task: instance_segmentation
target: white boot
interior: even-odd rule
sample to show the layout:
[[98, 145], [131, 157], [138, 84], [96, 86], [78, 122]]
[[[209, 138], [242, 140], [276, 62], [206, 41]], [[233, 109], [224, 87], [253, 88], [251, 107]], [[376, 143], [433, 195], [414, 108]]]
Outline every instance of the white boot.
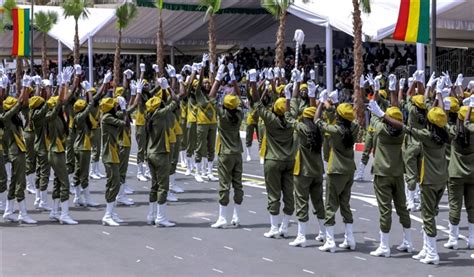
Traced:
[[299, 220], [298, 225], [298, 233], [296, 239], [292, 242], [289, 243], [290, 246], [297, 246], [306, 247], [306, 222], [300, 222]]
[[91, 207], [95, 207], [99, 206], [99, 204], [93, 201], [92, 197], [91, 199], [90, 190], [88, 186], [87, 188], [83, 189], [84, 203], [86, 206]]
[[161, 226], [164, 227], [172, 227], [176, 225], [175, 223], [168, 221], [166, 213], [167, 205], [166, 203], [164, 204], [158, 204], [157, 209], [157, 215], [155, 221], [156, 228], [157, 227]]
[[259, 165], [263, 165], [265, 160], [264, 159], [263, 157], [260, 157], [259, 163], [261, 164]]
[[110, 202], [112, 203], [106, 203], [106, 212], [103, 218], [102, 219], [102, 224], [105, 226], [120, 226], [120, 224], [115, 221], [114, 220], [112, 216], [114, 211], [115, 202]]
[[178, 202], [179, 200], [175, 195], [173, 192], [169, 191], [168, 190], [167, 197], [167, 201], [170, 202]]
[[227, 220], [228, 219], [229, 207], [230, 206], [227, 206], [219, 205], [219, 214], [218, 219], [215, 223], [210, 226], [213, 228], [225, 228], [229, 226], [229, 224]]
[[415, 204], [414, 199], [415, 195], [415, 191], [412, 191], [408, 190], [407, 205], [407, 210], [411, 212], [415, 212], [419, 210]]
[[75, 188], [74, 183], [75, 185], [74, 178], [74, 174], [70, 174], [68, 175], [69, 185], [69, 194], [74, 195], [75, 195]]
[[149, 180], [145, 177], [144, 172], [144, 170], [143, 163], [139, 163], [137, 166], [137, 177], [139, 181], [143, 182], [147, 182]]
[[90, 168], [89, 177], [94, 180], [99, 180], [102, 178], [96, 174], [95, 169], [96, 166], [95, 165], [99, 163], [97, 162], [92, 162], [90, 166]]
[[415, 193], [414, 198], [414, 202], [417, 203], [421, 204], [421, 197], [420, 184], [418, 183], [416, 183]]
[[448, 242], [444, 244], [444, 246], [445, 248], [457, 250], [458, 248], [458, 242], [459, 230], [459, 226], [457, 225], [452, 225], [450, 222], [449, 227], [449, 237]]
[[2, 192], [1, 194], [0, 192], [0, 212], [3, 212], [5, 210], [6, 202], [7, 202], [6, 199], [6, 192]]
[[250, 152], [251, 147], [246, 147], [246, 160], [247, 162], [251, 161], [251, 154], [250, 156], [251, 150]]
[[358, 168], [358, 169], [354, 178], [354, 181], [363, 181], [364, 179], [364, 173], [366, 165], [361, 162], [360, 161]]
[[403, 239], [402, 243], [398, 246], [397, 245], [397, 250], [402, 251], [404, 251], [408, 253], [412, 253], [413, 249], [414, 251], [413, 247], [411, 235], [411, 230], [408, 228], [404, 228], [403, 231]]
[[123, 185], [121, 185], [119, 191], [118, 196], [117, 194], [116, 200], [117, 204], [126, 205], [124, 206], [129, 206], [134, 205], [134, 201], [126, 196], [124, 192], [124, 188]]
[[432, 264], [436, 265], [439, 264], [439, 258], [437, 250], [436, 237], [431, 237], [427, 236], [427, 251], [426, 256], [422, 259], [420, 259], [420, 262], [426, 264]]
[[186, 169], [187, 167], [185, 174], [185, 176], [190, 176], [192, 174], [193, 164], [192, 158], [188, 158], [187, 156], [186, 161], [187, 161], [186, 164]]
[[469, 231], [468, 244], [468, 248], [473, 249], [474, 249], [474, 223], [469, 223]]
[[196, 171], [195, 176], [194, 176], [196, 181], [199, 183], [200, 183], [204, 182], [203, 178], [201, 176], [200, 172], [202, 168], [202, 166], [201, 162], [197, 162], [199, 163], [196, 163]]
[[291, 216], [284, 214], [283, 215], [282, 222], [279, 229], [279, 232], [282, 237], [287, 237], [288, 233], [289, 219], [290, 221]]
[[48, 195], [47, 190], [43, 191], [40, 191], [40, 202], [38, 206], [38, 210], [39, 209], [43, 211], [51, 211], [51, 209], [48, 204]]
[[106, 175], [100, 172], [99, 162], [95, 162], [95, 166], [94, 171], [96, 175], [100, 178], [101, 178], [101, 179], [106, 177]]
[[61, 207], [60, 224], [74, 225], [78, 224], [78, 222], [72, 219], [69, 214], [69, 203], [66, 199], [66, 201], [60, 203]]
[[265, 233], [264, 234], [265, 237], [270, 238], [279, 238], [280, 236], [280, 234], [278, 226], [278, 215], [270, 215], [270, 220], [271, 226], [269, 231]]
[[315, 239], [317, 241], [324, 242], [324, 241], [326, 238], [326, 228], [324, 224], [325, 220], [323, 219], [318, 219], [319, 231], [319, 232]]
[[29, 216], [27, 213], [26, 204], [25, 200], [23, 200], [17, 204], [19, 204], [19, 210], [18, 221], [23, 223], [30, 224], [35, 224], [38, 222], [29, 217]]
[[74, 187], [74, 191], [75, 190], [73, 202], [74, 206], [78, 207], [85, 206], [85, 204], [83, 200], [82, 201], [81, 191], [81, 187], [82, 186], [78, 185]]
[[212, 182], [218, 181], [218, 178], [214, 177], [213, 172], [213, 161], [210, 161], [206, 164], [208, 164], [207, 175], [207, 179], [208, 177], [209, 181], [214, 181]]
[[184, 189], [183, 189], [177, 185], [176, 184], [176, 173], [175, 173], [171, 175], [170, 174], [169, 181], [170, 179], [169, 185], [170, 183], [169, 189], [175, 193], [183, 193], [184, 191]]
[[179, 152], [180, 162], [180, 166], [184, 168], [186, 168], [187, 165], [186, 160], [186, 151], [181, 151]]
[[26, 186], [26, 190], [31, 194], [35, 194], [36, 190], [35, 185], [35, 175], [34, 173], [26, 176], [26, 182], [27, 182]]
[[336, 247], [334, 239], [334, 226], [325, 226], [326, 230], [326, 240], [324, 245], [319, 247], [318, 249], [321, 251], [325, 252], [329, 251], [329, 252], [333, 253], [336, 251]]
[[124, 193], [127, 195], [133, 194], [134, 192], [134, 191], [127, 183], [123, 183], [122, 186], [124, 186]]
[[150, 225], [154, 225], [157, 211], [157, 202], [150, 202], [149, 205], [147, 217], [147, 224]]
[[237, 204], [234, 204], [233, 214], [231, 224], [237, 227], [238, 226], [240, 225], [240, 211], [241, 205]]
[[390, 257], [389, 235], [389, 233], [383, 233], [381, 230], [380, 232], [380, 244], [378, 248], [374, 251], [370, 252], [370, 255], [375, 256], [383, 256], [387, 258]]
[[421, 251], [416, 255], [412, 256], [413, 259], [420, 260], [426, 257], [428, 251], [427, 246], [427, 236], [425, 232], [423, 230], [423, 246]]
[[6, 201], [5, 210], [3, 216], [3, 220], [5, 221], [12, 222], [16, 222], [18, 221], [16, 217], [14, 215], [14, 200], [8, 200]]
[[152, 178], [150, 170], [147, 163], [143, 163], [142, 166], [143, 166], [143, 170], [145, 178], [151, 179]]
[[201, 173], [201, 177], [203, 180], [208, 178], [208, 173], [207, 169], [208, 163], [208, 159], [206, 158], [202, 158], [200, 171]]
[[38, 208], [39, 205], [41, 200], [40, 191], [40, 189], [36, 189], [35, 192], [35, 199], [34, 204], [35, 208]]
[[59, 207], [60, 199], [53, 199], [52, 208], [49, 215], [49, 219], [56, 221], [59, 221], [60, 219]]
[[339, 244], [339, 247], [342, 248], [346, 249], [355, 250], [356, 246], [356, 243], [353, 234], [353, 225], [351, 224], [345, 224], [345, 232], [344, 239], [343, 243]]

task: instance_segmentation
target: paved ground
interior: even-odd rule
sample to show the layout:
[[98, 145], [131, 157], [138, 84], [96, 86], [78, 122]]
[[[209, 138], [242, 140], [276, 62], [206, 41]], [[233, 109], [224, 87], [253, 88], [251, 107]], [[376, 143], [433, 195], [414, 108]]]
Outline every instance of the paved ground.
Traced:
[[[132, 157], [128, 181], [138, 191], [132, 197], [136, 202], [135, 207], [118, 207], [118, 213], [127, 223], [117, 228], [105, 227], [99, 224], [104, 212], [104, 205], [96, 209], [72, 208], [71, 215], [81, 223], [76, 226], [64, 226], [49, 221], [47, 213], [30, 212], [40, 223], [34, 226], [0, 223], [0, 276], [148, 276], [152, 275], [183, 276], [244, 276], [248, 275], [303, 276], [474, 276], [474, 260], [469, 257], [474, 252], [464, 248], [465, 242], [460, 240], [461, 249], [457, 251], [447, 250], [441, 246], [447, 239], [447, 196], [442, 199], [439, 220], [438, 246], [441, 262], [439, 266], [424, 265], [410, 258], [409, 254], [396, 252], [395, 246], [401, 241], [401, 227], [394, 212], [391, 241], [393, 257], [388, 259], [372, 257], [368, 253], [378, 246], [378, 212], [371, 182], [354, 183], [351, 203], [355, 221], [354, 228], [357, 245], [356, 251], [339, 250], [334, 254], [322, 253], [316, 248], [321, 244], [313, 240], [318, 230], [315, 218], [311, 218], [308, 230], [309, 247], [305, 248], [295, 248], [287, 246], [297, 233], [296, 222], [290, 226], [291, 239], [269, 239], [262, 237], [269, 227], [262, 167], [258, 162], [256, 149], [253, 154], [255, 160], [245, 164], [245, 197], [242, 210], [242, 226], [236, 229], [216, 230], [209, 227], [217, 218], [217, 183], [196, 183], [193, 178], [179, 174], [177, 181], [187, 191], [179, 195], [180, 201], [169, 205], [169, 217], [179, 224], [174, 228], [157, 228], [146, 225], [145, 220], [148, 204], [148, 182], [138, 182], [135, 177], [136, 171]], [[416, 213], [412, 216], [414, 244], [418, 251], [421, 246], [420, 214]], [[105, 181], [90, 181], [94, 199], [101, 203], [105, 202], [103, 197]], [[335, 231], [337, 242], [343, 241], [343, 226], [338, 215]], [[467, 235], [467, 222], [463, 214], [461, 233]], [[27, 200], [31, 209], [33, 201], [33, 195], [28, 195]], [[367, 171], [366, 178], [371, 179]]]

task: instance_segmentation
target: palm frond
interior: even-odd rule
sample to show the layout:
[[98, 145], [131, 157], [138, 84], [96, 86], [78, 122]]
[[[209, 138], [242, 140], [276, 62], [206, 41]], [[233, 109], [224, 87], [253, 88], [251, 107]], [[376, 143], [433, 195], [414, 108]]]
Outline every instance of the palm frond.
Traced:
[[116, 27], [119, 29], [123, 29], [127, 28], [129, 24], [133, 21], [133, 19], [137, 17], [138, 13], [138, 10], [136, 5], [132, 3], [126, 3], [121, 5], [116, 8], [116, 20], [117, 18]]
[[40, 32], [45, 33], [49, 32], [57, 22], [58, 18], [58, 13], [54, 11], [50, 11], [44, 12], [45, 11], [40, 11], [36, 13], [35, 12], [34, 21], [34, 25]]
[[5, 14], [4, 23], [5, 25], [13, 23], [12, 22], [11, 13], [12, 9], [17, 7], [17, 5], [15, 0], [5, 0], [3, 4], [3, 7], [5, 11], [4, 16]]
[[89, 12], [87, 8], [90, 4], [87, 0], [66, 0], [60, 5], [63, 9], [63, 14], [65, 18], [69, 17], [73, 17], [76, 20], [83, 18], [83, 19], [88, 18]]
[[210, 12], [211, 13], [215, 14], [216, 13], [220, 10], [221, 4], [221, 0], [200, 0], [200, 4], [202, 8], [203, 7], [207, 8], [207, 9], [205, 17], [206, 19]]
[[371, 0], [360, 0], [360, 5], [363, 12], [368, 14], [371, 13]]
[[289, 7], [294, 1], [295, 0], [261, 0], [261, 7], [265, 9], [268, 12], [277, 18], [279, 18], [282, 13], [286, 13], [286, 12]]
[[164, 0], [156, 0], [155, 5], [158, 9], [162, 10], [164, 5]]

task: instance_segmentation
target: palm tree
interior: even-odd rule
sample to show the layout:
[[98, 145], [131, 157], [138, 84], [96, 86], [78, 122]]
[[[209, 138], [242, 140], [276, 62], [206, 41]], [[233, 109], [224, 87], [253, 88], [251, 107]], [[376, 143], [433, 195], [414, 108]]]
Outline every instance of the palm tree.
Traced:
[[371, 13], [370, 0], [352, 0], [354, 9], [353, 18], [354, 48], [353, 52], [354, 58], [354, 72], [353, 76], [354, 90], [354, 99], [356, 116], [358, 121], [360, 125], [365, 126], [365, 121], [364, 96], [362, 95], [362, 91], [359, 82], [359, 77], [363, 74], [362, 33], [362, 29], [361, 8], [364, 13]]
[[42, 72], [43, 78], [48, 78], [47, 55], [47, 51], [46, 42], [47, 34], [58, 21], [58, 13], [54, 11], [50, 11], [44, 12], [45, 11], [40, 11], [35, 13], [34, 20], [34, 25], [38, 31], [42, 33]]
[[128, 2], [121, 5], [116, 8], [116, 26], [118, 30], [118, 38], [116, 47], [115, 51], [114, 64], [114, 71], [113, 71], [115, 83], [118, 84], [120, 81], [120, 69], [121, 63], [120, 58], [121, 48], [122, 30], [127, 28], [132, 21], [138, 14], [137, 6], [133, 3]]
[[[12, 10], [17, 7], [16, 1], [12, 0], [5, 0], [3, 6], [5, 17], [4, 21], [5, 25], [9, 24], [10, 26], [12, 23]], [[20, 89], [23, 67], [22, 65], [23, 61], [21, 57], [16, 56], [16, 73], [15, 71], [16, 79], [16, 87]], [[17, 92], [19, 93], [19, 91], [17, 88]]]
[[277, 67], [284, 67], [284, 44], [285, 30], [287, 10], [290, 5], [295, 1], [292, 0], [262, 0], [260, 5], [276, 18], [279, 22], [279, 26], [276, 35], [275, 63]]
[[89, 16], [89, 11], [87, 10], [88, 2], [87, 0], [66, 0], [60, 5], [63, 9], [63, 14], [65, 18], [69, 17], [73, 17], [75, 21], [75, 25], [74, 48], [74, 63], [79, 65], [79, 50], [80, 46], [79, 43], [78, 24], [78, 20], [81, 18], [85, 19]]
[[209, 42], [209, 47], [210, 63], [212, 64], [216, 64], [217, 53], [216, 46], [216, 38], [215, 19], [215, 15], [219, 10], [221, 6], [221, 0], [201, 0], [201, 5], [208, 8], [207, 9], [204, 19], [205, 19], [209, 18], [208, 25]]
[[156, 0], [155, 6], [159, 9], [159, 20], [156, 43], [157, 45], [157, 60], [156, 62], [159, 68], [160, 72], [160, 74], [163, 72], [164, 68], [164, 36], [163, 27], [162, 12], [164, 1], [162, 0]]

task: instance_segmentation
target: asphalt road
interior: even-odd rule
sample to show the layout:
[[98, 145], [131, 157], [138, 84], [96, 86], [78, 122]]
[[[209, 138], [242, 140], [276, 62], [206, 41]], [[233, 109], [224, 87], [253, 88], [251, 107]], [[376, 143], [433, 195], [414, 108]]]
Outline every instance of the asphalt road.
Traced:
[[[137, 203], [131, 207], [118, 207], [118, 213], [127, 223], [115, 228], [102, 226], [100, 222], [105, 208], [104, 192], [105, 180], [90, 181], [94, 200], [102, 204], [100, 208], [71, 208], [71, 216], [81, 224], [74, 226], [65, 226], [48, 220], [48, 214], [31, 211], [31, 216], [40, 222], [36, 225], [25, 225], [0, 223], [0, 276], [214, 276], [260, 276], [264, 275], [283, 276], [474, 276], [474, 260], [469, 257], [474, 252], [465, 248], [465, 241], [459, 242], [461, 248], [456, 251], [444, 249], [442, 245], [447, 239], [448, 213], [447, 196], [442, 198], [438, 220], [438, 249], [441, 260], [439, 266], [425, 265], [411, 258], [411, 254], [399, 253], [395, 248], [402, 239], [402, 230], [394, 211], [391, 238], [392, 258], [373, 257], [368, 254], [378, 246], [378, 211], [371, 182], [354, 183], [351, 204], [355, 218], [354, 229], [357, 246], [355, 251], [339, 250], [334, 254], [320, 252], [317, 248], [322, 244], [313, 240], [318, 230], [315, 216], [311, 217], [308, 227], [308, 248], [295, 248], [287, 245], [296, 236], [297, 223], [290, 224], [290, 239], [268, 239], [262, 236], [269, 229], [269, 218], [266, 208], [266, 196], [263, 179], [263, 167], [258, 163], [257, 150], [253, 149], [254, 160], [244, 165], [245, 196], [241, 214], [242, 226], [234, 229], [216, 230], [209, 227], [217, 219], [217, 182], [195, 183], [194, 178], [178, 174], [177, 181], [187, 192], [179, 195], [179, 202], [169, 204], [168, 210], [169, 218], [178, 223], [176, 228], [157, 228], [146, 225], [149, 182], [139, 182], [136, 178], [136, 168], [132, 157], [127, 180], [137, 192], [131, 196]], [[413, 239], [416, 250], [421, 249], [422, 243], [420, 212], [412, 214]], [[343, 241], [344, 227], [338, 214], [335, 231], [337, 244]], [[460, 227], [462, 235], [467, 235], [467, 220], [464, 212]], [[30, 210], [34, 200], [32, 195], [28, 195], [27, 200]], [[366, 171], [366, 179], [372, 179]]]

